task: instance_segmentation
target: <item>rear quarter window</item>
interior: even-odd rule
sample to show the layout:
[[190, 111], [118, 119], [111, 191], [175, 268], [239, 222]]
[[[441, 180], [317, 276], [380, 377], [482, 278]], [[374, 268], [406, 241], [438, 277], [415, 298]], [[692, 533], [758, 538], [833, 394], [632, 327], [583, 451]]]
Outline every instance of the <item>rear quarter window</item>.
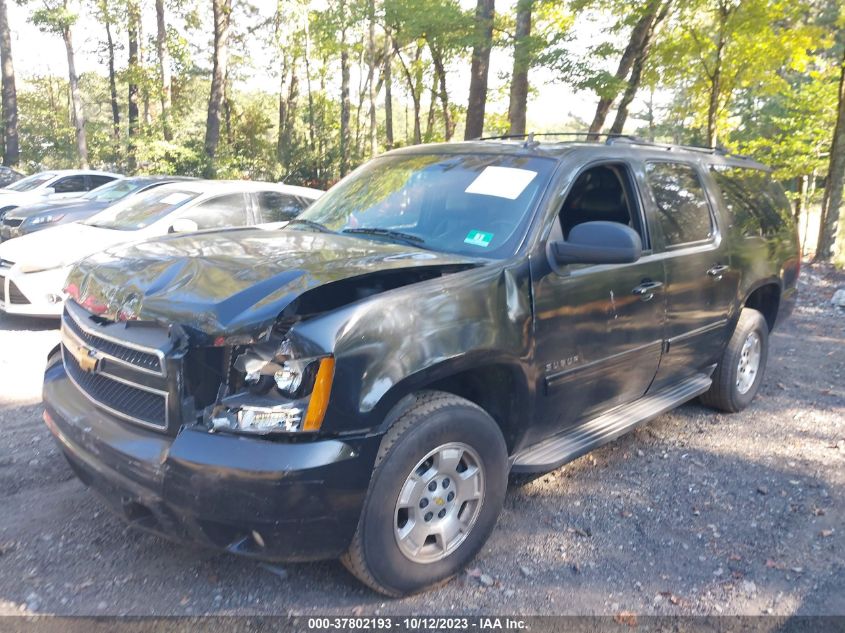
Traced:
[[791, 206], [782, 188], [770, 178], [766, 172], [752, 168], [715, 165], [711, 167], [711, 173], [719, 188], [723, 202], [730, 215], [732, 226], [745, 237], [767, 237], [776, 234], [791, 217]]
[[657, 221], [661, 228], [667, 248], [709, 240], [713, 237], [713, 222], [709, 204], [702, 182], [694, 166], [686, 163], [660, 162], [648, 162], [646, 166], [647, 182], [656, 205]]

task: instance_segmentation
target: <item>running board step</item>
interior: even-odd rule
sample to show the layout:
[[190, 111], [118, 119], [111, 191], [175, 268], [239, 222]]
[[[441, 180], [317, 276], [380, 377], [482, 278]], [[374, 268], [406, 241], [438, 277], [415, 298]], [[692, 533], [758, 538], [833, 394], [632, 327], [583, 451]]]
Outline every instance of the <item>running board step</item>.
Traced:
[[558, 435], [526, 449], [515, 456], [511, 471], [517, 473], [548, 472], [589, 452], [599, 446], [616, 439], [640, 424], [671, 410], [709, 390], [712, 380], [704, 374], [698, 374], [679, 383], [647, 396], [627, 405], [623, 405], [574, 427]]

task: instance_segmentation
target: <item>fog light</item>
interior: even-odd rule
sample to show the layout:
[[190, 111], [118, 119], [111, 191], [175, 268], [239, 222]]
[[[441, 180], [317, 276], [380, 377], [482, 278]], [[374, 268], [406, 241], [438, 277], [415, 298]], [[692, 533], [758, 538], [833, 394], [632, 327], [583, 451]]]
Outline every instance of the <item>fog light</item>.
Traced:
[[53, 294], [49, 294], [47, 297], [48, 302], [52, 304], [57, 304], [62, 302], [63, 301], [63, 297], [59, 295]]

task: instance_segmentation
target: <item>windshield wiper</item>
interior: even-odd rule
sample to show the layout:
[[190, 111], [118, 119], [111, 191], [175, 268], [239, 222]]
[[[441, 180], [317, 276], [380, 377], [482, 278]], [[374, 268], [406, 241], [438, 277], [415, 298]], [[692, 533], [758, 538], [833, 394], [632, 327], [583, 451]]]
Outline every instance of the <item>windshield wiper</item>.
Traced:
[[420, 246], [424, 244], [425, 240], [418, 236], [398, 231], [388, 229], [371, 227], [373, 228], [361, 227], [363, 228], [356, 228], [344, 229], [341, 233], [350, 234], [370, 235], [389, 238], [409, 243], [415, 246]]
[[331, 233], [335, 233], [331, 229], [317, 222], [311, 220], [299, 218], [294, 218], [287, 223], [285, 227], [291, 226], [293, 224], [301, 224], [308, 227], [312, 228], [320, 232]]

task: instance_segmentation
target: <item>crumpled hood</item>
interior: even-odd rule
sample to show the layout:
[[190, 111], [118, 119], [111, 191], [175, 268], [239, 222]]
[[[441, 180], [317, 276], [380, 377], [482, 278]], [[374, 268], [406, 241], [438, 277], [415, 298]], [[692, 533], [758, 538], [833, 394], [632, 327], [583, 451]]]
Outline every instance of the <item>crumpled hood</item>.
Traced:
[[110, 319], [136, 319], [178, 324], [209, 336], [258, 335], [275, 322], [282, 310], [305, 292], [325, 284], [393, 269], [436, 268], [458, 270], [479, 265], [483, 260], [427, 251], [413, 247], [342, 235], [291, 230], [236, 229], [162, 238], [113, 249], [90, 257], [76, 265], [66, 282], [69, 293], [88, 309]]
[[94, 253], [121, 243], [137, 238], [134, 232], [111, 230], [80, 224], [67, 224], [49, 228], [4, 242], [0, 246], [0, 259], [8, 260], [20, 266], [23, 272], [68, 266]]

